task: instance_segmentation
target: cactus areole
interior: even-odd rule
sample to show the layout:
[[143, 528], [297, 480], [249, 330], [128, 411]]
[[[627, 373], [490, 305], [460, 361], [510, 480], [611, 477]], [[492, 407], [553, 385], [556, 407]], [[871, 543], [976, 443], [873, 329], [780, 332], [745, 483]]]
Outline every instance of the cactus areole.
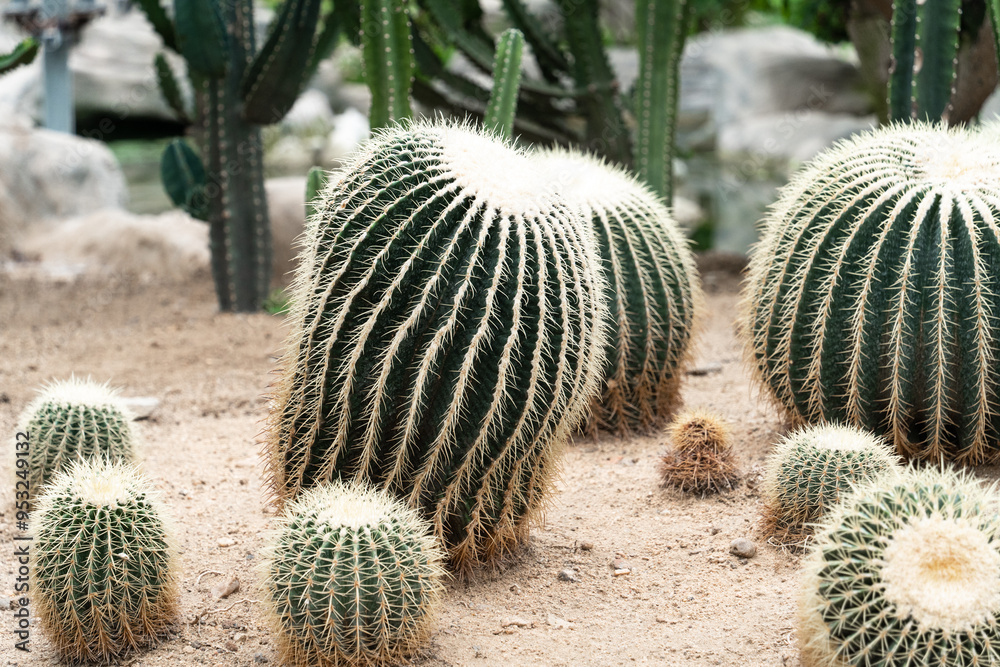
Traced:
[[462, 126], [419, 124], [385, 130], [323, 191], [306, 231], [306, 248], [292, 291], [292, 333], [274, 397], [269, 428], [268, 469], [271, 487], [279, 503], [294, 498], [301, 490], [334, 479], [358, 479], [385, 488], [423, 511], [459, 568], [501, 555], [525, 537], [529, 521], [541, 510], [548, 483], [568, 434], [578, 425], [598, 387], [604, 348], [604, 287], [588, 224], [546, 192], [546, 179], [532, 160], [501, 142]]
[[971, 463], [998, 459], [1000, 371], [996, 363], [1000, 339], [1000, 145], [988, 132], [940, 128], [916, 122], [908, 126], [892, 126], [843, 142], [816, 159], [789, 184], [766, 218], [761, 243], [753, 250], [745, 301], [744, 330], [757, 379], [791, 416], [807, 421], [834, 420], [858, 425], [887, 436], [902, 454], [933, 460], [943, 457]]

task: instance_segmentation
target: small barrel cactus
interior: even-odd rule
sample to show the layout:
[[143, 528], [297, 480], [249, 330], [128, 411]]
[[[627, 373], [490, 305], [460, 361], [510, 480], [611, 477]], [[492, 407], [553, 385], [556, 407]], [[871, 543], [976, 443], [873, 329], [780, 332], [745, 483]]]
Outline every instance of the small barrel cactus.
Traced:
[[19, 430], [27, 432], [30, 440], [28, 477], [31, 493], [37, 493], [53, 474], [67, 467], [72, 462], [94, 458], [104, 458], [114, 461], [133, 462], [136, 457], [136, 437], [131, 423], [132, 415], [116, 392], [107, 385], [77, 378], [54, 382], [45, 387], [21, 415]]
[[32, 599], [43, 627], [64, 661], [108, 661], [156, 642], [176, 616], [178, 598], [176, 549], [154, 490], [144, 477], [128, 464], [98, 460], [75, 463], [57, 475], [39, 499], [33, 515], [35, 538], [32, 548]]
[[762, 532], [785, 542], [799, 542], [811, 533], [811, 525], [817, 521], [854, 485], [869, 481], [886, 472], [898, 469], [902, 465], [889, 444], [869, 432], [850, 426], [828, 424], [799, 428], [778, 443], [768, 458], [762, 488], [764, 503]]
[[417, 124], [383, 130], [322, 193], [306, 231], [306, 248], [291, 291], [291, 335], [270, 411], [267, 464], [270, 486], [279, 503], [293, 499], [301, 490], [335, 479], [355, 479], [383, 488], [419, 507], [460, 568], [500, 556], [524, 539], [530, 520], [538, 513], [564, 442], [580, 422], [599, 386], [605, 340], [604, 282], [588, 224], [547, 192], [545, 177], [533, 161], [506, 144], [462, 126]]
[[660, 199], [632, 176], [593, 157], [576, 152], [557, 150], [538, 153], [538, 159], [554, 181], [553, 188], [592, 225], [608, 284], [610, 330], [601, 395], [593, 407], [590, 428], [599, 427], [625, 434], [632, 430], [647, 431], [662, 424], [677, 407], [679, 383], [690, 354], [695, 318], [701, 297], [693, 255], [683, 234]]
[[840, 504], [828, 514], [807, 561], [797, 629], [803, 667], [855, 666], [866, 667], [893, 667], [897, 665], [990, 665], [1000, 661], [1000, 514], [995, 491], [984, 489], [975, 479], [954, 472], [929, 469], [884, 475], [846, 495]]
[[664, 483], [684, 491], [706, 494], [733, 488], [739, 476], [732, 452], [731, 433], [727, 424], [713, 413], [702, 410], [693, 410], [678, 415], [667, 430], [674, 449], [662, 458], [661, 467]]
[[995, 398], [1000, 392], [1000, 373], [994, 361], [1000, 352], [1000, 229], [1000, 143], [986, 133], [915, 123], [891, 126], [844, 141], [815, 159], [791, 181], [767, 216], [761, 241], [752, 254], [746, 291], [743, 330], [757, 379], [792, 417], [808, 422], [833, 421], [853, 424], [887, 436], [902, 454], [936, 461], [943, 456], [971, 464], [1000, 457], [1000, 415]]
[[417, 650], [427, 640], [443, 593], [443, 552], [430, 532], [430, 525], [413, 510], [385, 492], [359, 485], [338, 482], [310, 489], [288, 504], [273, 536], [263, 566], [264, 596], [270, 622], [275, 631], [282, 664], [298, 667], [324, 667], [394, 663]]

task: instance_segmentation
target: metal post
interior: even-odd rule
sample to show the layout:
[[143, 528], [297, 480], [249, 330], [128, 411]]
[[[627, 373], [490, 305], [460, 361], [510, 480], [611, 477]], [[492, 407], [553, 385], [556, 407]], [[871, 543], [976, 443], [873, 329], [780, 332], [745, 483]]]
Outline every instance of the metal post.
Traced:
[[[44, 118], [45, 126], [50, 129], [71, 134], [75, 132], [75, 117], [72, 75], [68, 63], [71, 44], [70, 36], [57, 27], [50, 27], [43, 32], [41, 39], [43, 46], [44, 98]], [[44, 0], [42, 11], [46, 19], [54, 19], [56, 25], [68, 15], [68, 0]]]

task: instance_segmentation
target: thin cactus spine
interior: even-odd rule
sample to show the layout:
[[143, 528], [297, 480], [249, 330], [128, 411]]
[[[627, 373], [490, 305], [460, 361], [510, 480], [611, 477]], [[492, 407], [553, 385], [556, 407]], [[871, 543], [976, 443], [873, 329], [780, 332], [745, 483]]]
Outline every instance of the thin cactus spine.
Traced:
[[38, 502], [33, 518], [35, 534], [32, 549], [32, 601], [46, 632], [62, 658], [70, 662], [109, 661], [156, 643], [176, 619], [178, 602], [177, 577], [177, 550], [154, 489], [138, 472], [128, 465], [101, 460], [78, 463], [58, 475]]
[[1000, 641], [1000, 525], [995, 489], [986, 489], [969, 475], [929, 468], [886, 475], [851, 492], [827, 517], [805, 562], [796, 631], [804, 667], [857, 665], [867, 667], [907, 664], [916, 656], [934, 656], [934, 664], [967, 665], [996, 663]]
[[591, 222], [608, 285], [609, 323], [610, 330], [601, 395], [594, 405], [588, 430], [604, 428], [624, 434], [634, 430], [649, 431], [663, 424], [679, 405], [678, 388], [690, 356], [702, 297], [693, 258], [686, 240], [660, 199], [632, 176], [595, 158], [571, 151], [558, 150], [540, 153], [538, 158], [554, 180], [553, 188], [584, 218]]
[[59, 472], [80, 461], [95, 459], [129, 462], [136, 461], [136, 436], [131, 422], [132, 416], [117, 392], [105, 384], [77, 378], [48, 384], [21, 415], [19, 430], [28, 434], [31, 443], [28, 460], [28, 484], [33, 494], [41, 490]]
[[366, 481], [397, 494], [424, 511], [459, 569], [497, 558], [520, 544], [544, 503], [545, 492], [566, 438], [583, 416], [599, 382], [605, 335], [604, 286], [588, 225], [545, 193], [543, 174], [520, 152], [464, 127], [420, 124], [385, 131], [370, 142], [351, 167], [328, 186], [307, 229], [307, 261], [300, 264], [293, 289], [293, 328], [271, 412], [268, 459], [269, 483], [278, 502], [288, 502], [306, 488], [338, 478]]
[[1000, 189], [1000, 149], [986, 133], [918, 124], [896, 125], [846, 141], [820, 156], [790, 183], [766, 218], [762, 240], [753, 251], [746, 285], [742, 329], [751, 363], [762, 386], [792, 418], [807, 422], [840, 421], [885, 434], [904, 455], [933, 460], [943, 457], [974, 463], [997, 458], [1000, 417], [993, 405], [1000, 383], [994, 363], [998, 342], [996, 313], [1000, 312]]
[[[361, 486], [336, 483], [311, 489], [287, 507], [270, 541], [262, 568], [263, 593], [268, 619], [278, 638], [278, 650], [283, 664], [299, 667], [390, 663], [407, 657], [424, 645], [435, 620], [443, 590], [443, 553], [430, 533], [430, 527], [416, 512], [385, 493]], [[320, 613], [309, 613], [318, 604], [326, 608]]]

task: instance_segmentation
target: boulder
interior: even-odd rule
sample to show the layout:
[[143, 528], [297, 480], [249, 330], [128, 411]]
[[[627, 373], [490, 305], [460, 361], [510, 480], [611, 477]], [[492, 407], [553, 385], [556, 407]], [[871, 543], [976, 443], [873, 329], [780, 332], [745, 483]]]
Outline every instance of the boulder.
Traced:
[[304, 227], [306, 178], [293, 176], [267, 179], [265, 185], [272, 236], [273, 255], [272, 272], [272, 284], [282, 288], [290, 282], [300, 248], [296, 242]]
[[154, 216], [136, 215], [120, 209], [106, 209], [101, 211], [40, 226], [30, 231], [16, 243], [15, 249], [21, 258], [30, 262], [41, 275], [60, 278], [94, 277], [133, 280], [143, 283], [184, 282], [193, 277], [208, 279], [209, 269], [208, 226], [177, 210]]
[[125, 179], [115, 157], [105, 145], [97, 141], [42, 129], [34, 129], [24, 124], [0, 124], [0, 255], [7, 255], [15, 240], [31, 225], [47, 220], [83, 215], [104, 208], [123, 208], [127, 199]]
[[863, 116], [806, 110], [770, 113], [735, 120], [720, 129], [716, 150], [725, 158], [750, 159], [760, 162], [760, 166], [774, 165], [783, 168], [793, 169], [812, 158], [827, 147], [856, 133], [868, 130], [879, 124], [875, 115]]

